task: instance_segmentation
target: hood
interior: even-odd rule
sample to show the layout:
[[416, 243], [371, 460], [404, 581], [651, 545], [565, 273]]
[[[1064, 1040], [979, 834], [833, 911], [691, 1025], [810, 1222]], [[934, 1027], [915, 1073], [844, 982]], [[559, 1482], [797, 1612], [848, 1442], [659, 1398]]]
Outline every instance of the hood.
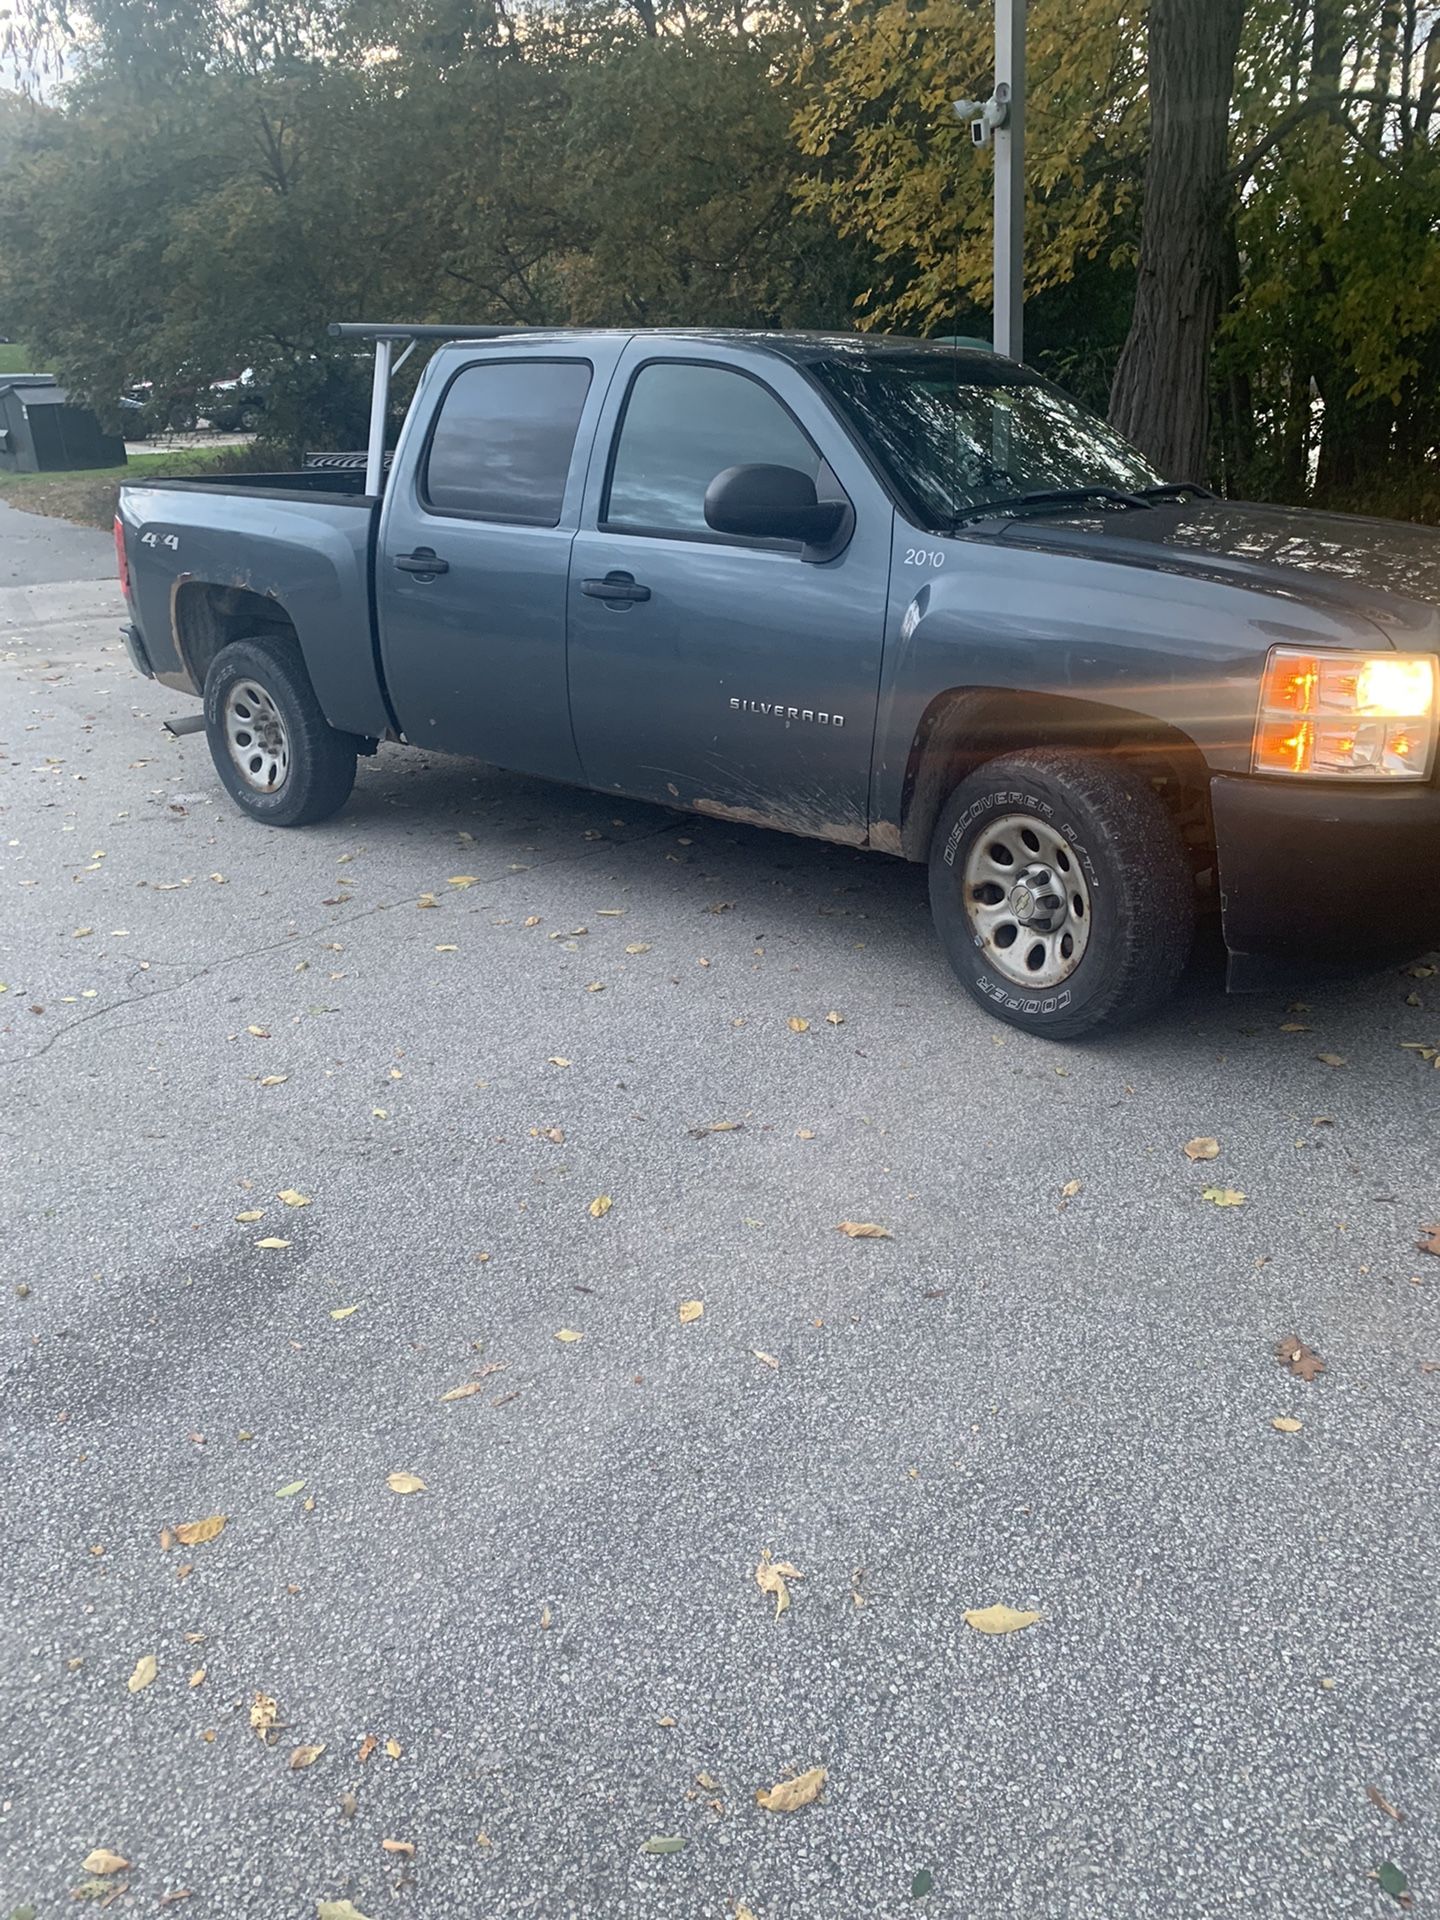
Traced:
[[1058, 550], [1220, 581], [1227, 585], [1345, 608], [1370, 618], [1400, 645], [1436, 645], [1440, 637], [1440, 530], [1411, 523], [1256, 504], [1205, 499], [1157, 506], [1148, 511], [1082, 510], [1066, 515], [1015, 519], [998, 536], [1004, 543]]

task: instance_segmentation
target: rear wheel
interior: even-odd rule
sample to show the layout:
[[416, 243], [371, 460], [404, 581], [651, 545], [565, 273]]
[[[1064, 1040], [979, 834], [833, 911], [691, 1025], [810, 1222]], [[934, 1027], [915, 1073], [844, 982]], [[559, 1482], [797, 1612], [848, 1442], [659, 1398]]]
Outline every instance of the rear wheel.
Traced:
[[1174, 824], [1143, 777], [1090, 754], [1035, 749], [988, 762], [955, 789], [936, 823], [929, 859], [932, 913], [951, 966], [966, 989], [995, 1016], [1033, 1033], [1064, 1040], [1138, 1020], [1167, 999], [1190, 954], [1194, 928], [1194, 891], [1188, 861]]
[[285, 827], [308, 824], [327, 818], [344, 805], [353, 787], [357, 760], [354, 736], [333, 729], [325, 719], [302, 664], [285, 642], [259, 636], [229, 643], [216, 656], [205, 678], [204, 707], [208, 744], [220, 780], [242, 810], [266, 824]]

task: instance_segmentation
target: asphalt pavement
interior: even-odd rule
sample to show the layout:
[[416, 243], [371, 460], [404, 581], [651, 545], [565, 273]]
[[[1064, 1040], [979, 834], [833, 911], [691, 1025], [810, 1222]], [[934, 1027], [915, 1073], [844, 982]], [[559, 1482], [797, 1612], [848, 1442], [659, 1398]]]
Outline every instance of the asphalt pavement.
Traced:
[[[1416, 1244], [1440, 1210], [1437, 1116], [1440, 976], [1401, 971], [1311, 993], [1227, 1000], [1208, 949], [1169, 1010], [1139, 1033], [1067, 1049], [998, 1027], [948, 982], [918, 868], [661, 811], [399, 748], [383, 748], [336, 820], [292, 834], [251, 825], [223, 798], [202, 738], [168, 739], [159, 723], [192, 707], [128, 669], [107, 539], [0, 509], [0, 1111], [5, 1543], [0, 1641], [0, 1914], [73, 1915], [77, 1888], [107, 1911], [299, 1920], [347, 1899], [359, 1915], [614, 1920], [1234, 1920], [1355, 1920], [1394, 1911], [1398, 1872], [1423, 1913], [1440, 1897], [1437, 1550], [1440, 1264]], [[812, 1803], [776, 1812], [755, 1794], [822, 1767]], [[784, 1613], [755, 1580], [765, 1552], [796, 1568]], [[986, 1636], [965, 1614], [999, 1604], [1039, 1619]], [[1291, 1335], [1326, 1362], [1308, 1383], [1274, 1357]]]

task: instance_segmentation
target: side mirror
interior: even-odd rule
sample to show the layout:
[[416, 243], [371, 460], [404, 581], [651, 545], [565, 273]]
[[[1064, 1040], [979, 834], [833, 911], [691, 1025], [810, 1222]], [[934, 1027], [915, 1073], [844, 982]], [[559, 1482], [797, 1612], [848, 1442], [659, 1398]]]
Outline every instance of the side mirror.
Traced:
[[716, 476], [708, 486], [703, 504], [706, 522], [714, 531], [746, 537], [797, 540], [809, 547], [828, 548], [851, 521], [851, 509], [846, 501], [819, 502], [813, 480], [798, 470], [774, 464], [732, 466]]

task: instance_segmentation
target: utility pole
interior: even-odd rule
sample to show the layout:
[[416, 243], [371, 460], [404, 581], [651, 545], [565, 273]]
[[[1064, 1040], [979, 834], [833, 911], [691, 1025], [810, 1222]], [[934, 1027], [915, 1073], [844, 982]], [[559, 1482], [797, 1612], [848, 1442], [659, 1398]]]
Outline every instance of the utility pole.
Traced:
[[1025, 179], [1024, 174], [1024, 140], [1026, 60], [1026, 0], [995, 0], [995, 88], [988, 102], [957, 98], [952, 105], [957, 116], [969, 122], [972, 141], [977, 148], [994, 147], [993, 342], [995, 351], [1018, 361], [1023, 358], [1024, 246]]

